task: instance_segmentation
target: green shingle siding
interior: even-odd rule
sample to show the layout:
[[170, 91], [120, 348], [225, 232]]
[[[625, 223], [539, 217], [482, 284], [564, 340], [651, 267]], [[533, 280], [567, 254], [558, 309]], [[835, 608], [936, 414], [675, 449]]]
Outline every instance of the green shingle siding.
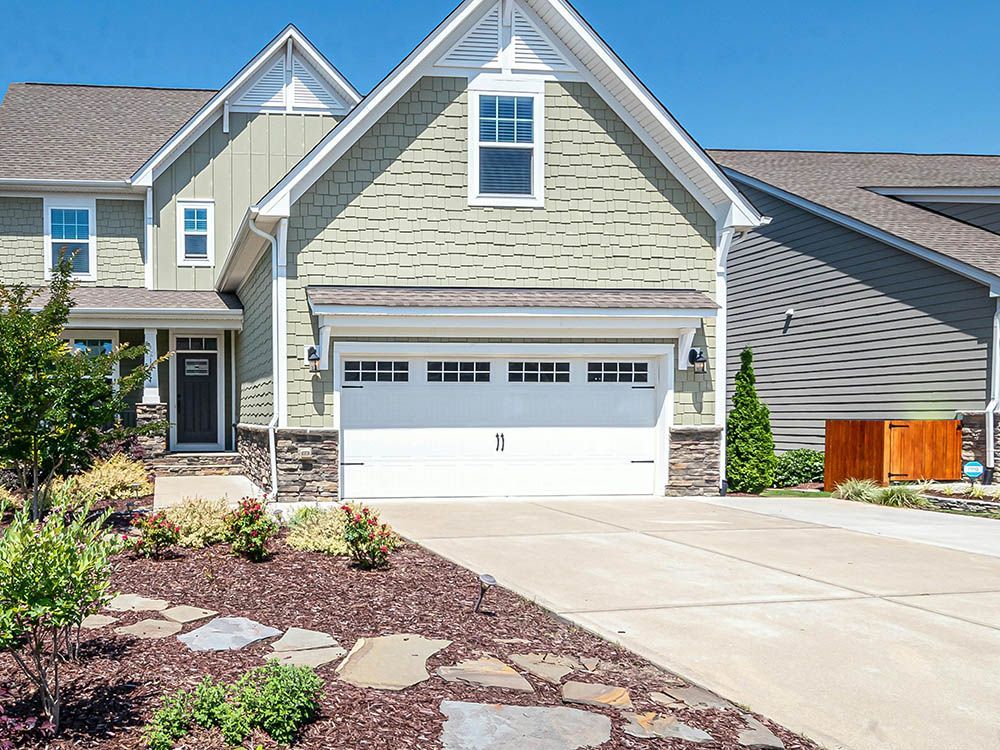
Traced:
[[[289, 415], [292, 426], [330, 426], [332, 405], [330, 373], [311, 377], [302, 361], [302, 350], [317, 338], [304, 292], [309, 284], [389, 284], [497, 286], [632, 287], [689, 287], [715, 295], [714, 221], [592, 89], [583, 83], [549, 83], [546, 90], [545, 209], [468, 207], [467, 168], [467, 81], [456, 78], [423, 78], [292, 207], [288, 245], [288, 343]], [[699, 424], [714, 422], [711, 376], [677, 372], [676, 423]], [[712, 356], [713, 325], [695, 343]]]
[[239, 388], [239, 422], [250, 424], [267, 424], [273, 417], [272, 340], [271, 253], [266, 249], [253, 271], [237, 293], [245, 307], [243, 329], [237, 336], [237, 365]]
[[129, 287], [145, 287], [145, 275], [143, 251], [145, 227], [143, 202], [131, 200], [98, 200], [96, 204], [97, 266], [97, 283], [102, 286]]
[[44, 273], [43, 248], [44, 243], [43, 208], [42, 198], [0, 197], [0, 277], [6, 283], [40, 284]]

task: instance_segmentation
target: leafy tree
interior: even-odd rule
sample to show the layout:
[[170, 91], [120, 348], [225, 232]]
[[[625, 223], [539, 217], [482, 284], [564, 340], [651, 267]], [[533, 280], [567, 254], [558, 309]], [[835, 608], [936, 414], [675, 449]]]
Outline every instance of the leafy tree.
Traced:
[[732, 409], [728, 416], [726, 441], [727, 449], [726, 473], [729, 488], [738, 492], [758, 493], [773, 485], [776, 461], [768, 407], [759, 399], [756, 389], [752, 349], [748, 347], [741, 352], [741, 366], [735, 378], [735, 390]]
[[44, 714], [57, 732], [60, 719], [61, 699], [60, 665], [62, 661], [77, 658], [81, 623], [87, 615], [97, 612], [108, 600], [111, 570], [110, 556], [120, 550], [121, 542], [104, 530], [107, 514], [89, 521], [89, 505], [75, 514], [50, 513], [41, 525], [32, 521], [27, 507], [16, 513], [11, 523], [0, 535], [0, 651], [9, 652], [39, 694]]
[[123, 427], [118, 416], [128, 407], [126, 396], [139, 388], [159, 361], [150, 365], [140, 363], [130, 372], [114, 382], [116, 364], [144, 356], [145, 347], [120, 346], [115, 351], [91, 353], [89, 357], [73, 350], [62, 337], [73, 305], [70, 262], [65, 259], [53, 272], [44, 302], [38, 310], [42, 291], [20, 284], [0, 286], [0, 426], [0, 463], [12, 468], [37, 520], [47, 502], [52, 482], [57, 476], [86, 466], [95, 452], [104, 445], [161, 427], [152, 424], [140, 429]]

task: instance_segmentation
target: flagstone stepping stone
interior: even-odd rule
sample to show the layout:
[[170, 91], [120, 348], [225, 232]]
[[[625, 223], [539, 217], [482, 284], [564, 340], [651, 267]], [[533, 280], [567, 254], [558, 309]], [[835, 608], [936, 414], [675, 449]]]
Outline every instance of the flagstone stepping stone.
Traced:
[[136, 612], [155, 611], [161, 611], [166, 609], [171, 605], [168, 601], [160, 599], [153, 599], [134, 594], [119, 594], [108, 603], [107, 608], [116, 611], [132, 611]]
[[611, 707], [631, 710], [633, 707], [628, 690], [625, 688], [594, 683], [585, 683], [573, 681], [567, 681], [562, 688], [562, 698], [564, 702], [603, 707]]
[[219, 617], [188, 633], [178, 636], [178, 639], [193, 651], [211, 651], [238, 650], [254, 642], [281, 634], [281, 631], [243, 617]]
[[738, 741], [741, 746], [755, 750], [783, 750], [784, 744], [774, 733], [763, 724], [751, 716], [742, 715], [747, 727], [738, 734]]
[[317, 631], [293, 627], [287, 630], [285, 634], [271, 645], [274, 651], [295, 651], [321, 648], [340, 647], [339, 643], [329, 634]]
[[401, 690], [426, 680], [430, 677], [426, 667], [426, 659], [451, 644], [449, 640], [428, 639], [415, 634], [395, 634], [387, 636], [359, 639], [337, 670], [340, 679], [355, 686], [389, 690]]
[[177, 605], [164, 610], [160, 613], [168, 619], [184, 624], [208, 618], [219, 614], [215, 611], [184, 605]]
[[654, 692], [649, 695], [652, 700], [665, 706], [676, 706], [681, 704], [694, 709], [715, 709], [724, 710], [734, 708], [731, 703], [708, 691], [696, 686], [676, 687], [666, 688], [661, 692]]
[[81, 627], [85, 629], [98, 629], [106, 627], [118, 621], [118, 618], [108, 616], [99, 614], [94, 614], [86, 617], [81, 623]]
[[628, 713], [622, 714], [627, 721], [624, 731], [627, 735], [643, 739], [652, 739], [659, 738], [684, 740], [695, 743], [713, 741], [712, 736], [698, 728], [692, 727], [679, 721], [676, 717], [655, 712], [640, 713]]
[[566, 707], [532, 707], [445, 701], [439, 706], [446, 719], [441, 737], [444, 750], [578, 750], [584, 748], [596, 748], [609, 740], [611, 735], [611, 723], [609, 718], [603, 715]]
[[529, 653], [512, 655], [511, 660], [518, 666], [539, 678], [558, 685], [564, 677], [575, 670], [582, 670], [583, 666], [575, 657], [552, 654]]
[[180, 623], [165, 620], [145, 619], [131, 625], [117, 628], [115, 632], [122, 634], [131, 635], [140, 639], [160, 639], [177, 634], [183, 628]]
[[288, 651], [275, 651], [264, 656], [265, 661], [273, 660], [285, 665], [306, 666], [318, 668], [341, 658], [348, 652], [340, 646], [323, 648]]
[[534, 692], [533, 688], [525, 678], [509, 666], [494, 658], [486, 657], [481, 659], [463, 661], [453, 666], [445, 666], [438, 668], [437, 673], [441, 678], [449, 682], [461, 682], [486, 687], [493, 687], [526, 692]]

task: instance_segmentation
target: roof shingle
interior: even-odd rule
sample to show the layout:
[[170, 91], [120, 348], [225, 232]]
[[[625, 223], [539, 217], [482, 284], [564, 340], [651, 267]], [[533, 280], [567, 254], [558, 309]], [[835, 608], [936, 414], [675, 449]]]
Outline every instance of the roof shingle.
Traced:
[[0, 108], [0, 178], [91, 180], [127, 180], [164, 143], [216, 93], [210, 90], [172, 89], [26, 83], [10, 84]]

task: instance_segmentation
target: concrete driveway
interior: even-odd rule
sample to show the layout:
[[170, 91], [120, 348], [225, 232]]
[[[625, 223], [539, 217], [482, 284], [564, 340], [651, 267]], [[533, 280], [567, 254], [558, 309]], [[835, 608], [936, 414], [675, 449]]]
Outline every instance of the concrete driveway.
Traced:
[[1000, 522], [919, 511], [880, 508], [833, 500], [580, 498], [551, 500], [391, 501], [379, 504], [384, 516], [402, 535], [474, 571], [493, 573], [499, 582], [574, 622], [739, 703], [748, 706], [830, 748], [861, 750], [983, 750], [1000, 744]]

